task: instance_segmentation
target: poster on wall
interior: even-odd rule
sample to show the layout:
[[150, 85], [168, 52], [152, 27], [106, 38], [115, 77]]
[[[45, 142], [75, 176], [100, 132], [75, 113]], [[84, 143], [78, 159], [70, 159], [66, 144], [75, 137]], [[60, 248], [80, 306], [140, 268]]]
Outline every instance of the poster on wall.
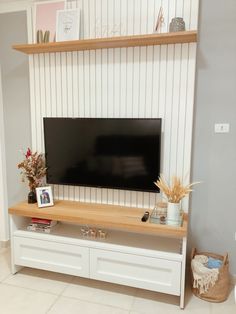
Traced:
[[71, 9], [67, 10], [58, 10], [57, 12], [56, 27], [56, 41], [63, 41], [78, 40], [80, 36], [80, 10], [78, 9]]
[[59, 10], [63, 10], [65, 7], [65, 1], [58, 1], [52, 0], [54, 1], [44, 1], [36, 2], [34, 6], [34, 42], [37, 43], [42, 43], [51, 42], [55, 41], [56, 27], [56, 21], [57, 11]]

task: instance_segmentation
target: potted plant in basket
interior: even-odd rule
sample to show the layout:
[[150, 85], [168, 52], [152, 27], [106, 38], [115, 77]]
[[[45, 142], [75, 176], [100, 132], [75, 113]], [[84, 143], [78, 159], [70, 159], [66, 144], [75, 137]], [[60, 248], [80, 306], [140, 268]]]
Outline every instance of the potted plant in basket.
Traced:
[[167, 209], [167, 219], [170, 225], [172, 220], [174, 225], [175, 224], [174, 222], [179, 220], [180, 218], [180, 203], [183, 198], [188, 195], [192, 191], [191, 187], [195, 184], [200, 183], [198, 182], [184, 185], [179, 177], [175, 176], [173, 176], [170, 184], [166, 181], [163, 175], [164, 174], [161, 174], [158, 180], [154, 183], [166, 197], [168, 202]]
[[33, 154], [29, 147], [27, 151], [28, 152], [24, 153], [23, 153], [25, 157], [23, 161], [18, 164], [18, 169], [21, 169], [22, 179], [23, 183], [27, 178], [30, 191], [28, 195], [28, 203], [34, 203], [37, 201], [36, 198], [36, 191], [35, 193], [36, 187], [37, 187], [41, 186], [42, 182], [43, 179], [46, 173], [45, 160], [43, 154], [40, 154], [36, 152], [34, 153]]

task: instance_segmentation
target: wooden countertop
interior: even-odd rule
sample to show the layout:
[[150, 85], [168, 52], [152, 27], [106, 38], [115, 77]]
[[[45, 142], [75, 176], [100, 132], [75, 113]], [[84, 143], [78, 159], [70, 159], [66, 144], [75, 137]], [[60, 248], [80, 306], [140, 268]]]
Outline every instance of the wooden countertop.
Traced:
[[112, 205], [91, 203], [85, 203], [74, 201], [56, 200], [54, 206], [50, 207], [38, 208], [37, 204], [29, 204], [25, 201], [17, 204], [9, 208], [9, 214], [27, 217], [34, 217], [50, 219], [60, 221], [92, 225], [123, 230], [131, 232], [150, 234], [160, 236], [180, 238], [185, 237], [187, 233], [187, 222], [188, 218], [186, 213], [184, 217], [183, 225], [180, 227], [156, 224], [148, 222], [141, 222], [141, 218], [146, 210], [147, 210], [151, 213], [149, 209]]

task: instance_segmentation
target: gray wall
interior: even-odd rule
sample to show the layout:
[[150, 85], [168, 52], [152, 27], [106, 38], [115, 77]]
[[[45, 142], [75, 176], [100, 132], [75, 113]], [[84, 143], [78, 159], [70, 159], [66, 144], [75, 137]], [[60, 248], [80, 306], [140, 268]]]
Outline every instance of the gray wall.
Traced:
[[[236, 225], [236, 208], [235, 204], [236, 188], [236, 38], [235, 34], [236, 24], [236, 0], [221, 1], [210, 0], [201, 2], [199, 27], [200, 28], [197, 63], [197, 79], [194, 124], [192, 174], [193, 181], [200, 180], [204, 183], [195, 187], [192, 195], [190, 233], [190, 245], [195, 246], [200, 250], [205, 250], [223, 254], [229, 251], [231, 273], [236, 275], [236, 243], [235, 239]], [[214, 125], [217, 121], [230, 123], [230, 134], [214, 134]]]
[[12, 13], [0, 14], [0, 61], [2, 69], [3, 108], [4, 110], [5, 134], [6, 155], [7, 167], [7, 178], [8, 200], [9, 205], [10, 205], [26, 198], [28, 189], [26, 184], [22, 183], [19, 170], [17, 168], [17, 164], [24, 158], [20, 152], [21, 148], [25, 150], [30, 145], [31, 141], [30, 112], [29, 87], [28, 56], [15, 51], [11, 48], [12, 44], [27, 42], [27, 25], [26, 12], [18, 12]]

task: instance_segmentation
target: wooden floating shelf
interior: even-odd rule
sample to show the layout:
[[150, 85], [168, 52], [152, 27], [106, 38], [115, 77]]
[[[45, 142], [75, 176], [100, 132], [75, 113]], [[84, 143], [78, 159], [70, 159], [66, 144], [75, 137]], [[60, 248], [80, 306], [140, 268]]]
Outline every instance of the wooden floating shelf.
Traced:
[[163, 225], [146, 222], [141, 222], [141, 218], [147, 209], [120, 206], [103, 204], [84, 203], [72, 201], [56, 200], [54, 207], [38, 208], [37, 204], [29, 204], [26, 202], [22, 202], [9, 208], [9, 214], [27, 217], [34, 217], [50, 219], [59, 221], [70, 222], [76, 224], [89, 225], [93, 225], [101, 227], [118, 229], [131, 232], [150, 234], [159, 236], [181, 238], [187, 235], [187, 214], [185, 214], [183, 224], [181, 227]]
[[12, 48], [26, 54], [50, 53], [61, 52], [79, 51], [101, 49], [131, 47], [172, 44], [185, 43], [197, 42], [197, 31], [185, 31], [183, 32], [177, 32], [157, 34], [140, 35], [124, 36], [120, 37], [104, 38], [88, 39], [71, 41], [61, 42], [56, 42], [40, 44], [33, 44], [13, 45]]

